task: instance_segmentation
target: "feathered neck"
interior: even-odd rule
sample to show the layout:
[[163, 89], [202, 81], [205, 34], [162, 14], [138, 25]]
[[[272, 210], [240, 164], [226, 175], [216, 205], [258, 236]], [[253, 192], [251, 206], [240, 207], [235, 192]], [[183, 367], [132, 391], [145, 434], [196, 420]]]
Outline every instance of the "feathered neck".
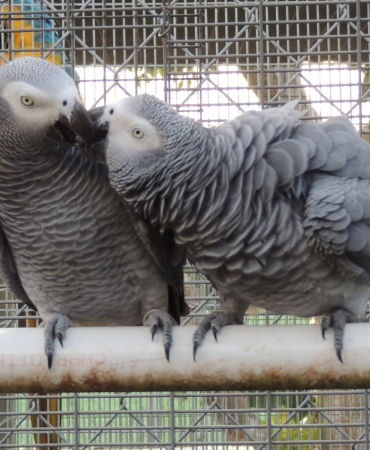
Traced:
[[149, 155], [143, 155], [143, 163], [133, 165], [130, 160], [126, 161], [124, 168], [110, 173], [112, 183], [118, 192], [122, 193], [127, 201], [135, 210], [137, 214], [164, 228], [175, 225], [174, 223], [183, 221], [193, 207], [193, 203], [198, 203], [197, 197], [202, 197], [203, 193], [214, 181], [219, 175], [220, 167], [226, 159], [225, 155], [230, 149], [230, 145], [226, 137], [214, 133], [212, 129], [207, 129], [195, 121], [184, 117], [184, 123], [177, 127], [181, 132], [177, 133], [171, 132], [171, 127], [167, 127], [168, 134], [164, 137], [165, 147], [154, 152]]

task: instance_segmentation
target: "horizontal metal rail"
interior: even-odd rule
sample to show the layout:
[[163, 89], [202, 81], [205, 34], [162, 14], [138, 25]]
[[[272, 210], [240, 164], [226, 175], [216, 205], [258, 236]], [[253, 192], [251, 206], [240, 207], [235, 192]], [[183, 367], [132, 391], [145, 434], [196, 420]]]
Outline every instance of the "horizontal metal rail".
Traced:
[[370, 385], [370, 326], [366, 324], [351, 324], [346, 326], [343, 355], [344, 364], [339, 362], [334, 351], [332, 329], [327, 332], [326, 340], [322, 339], [319, 325], [247, 326], [228, 326], [221, 331], [217, 343], [209, 332], [197, 353], [197, 361], [193, 362], [192, 347], [192, 337], [195, 327], [174, 327], [170, 363], [165, 359], [161, 332], [151, 341], [149, 329], [145, 327], [122, 327], [72, 328], [67, 331], [63, 349], [56, 341], [53, 367], [49, 372], [43, 348], [44, 338], [42, 329], [0, 329], [0, 392], [38, 392], [116, 391], [207, 390], [357, 388]]

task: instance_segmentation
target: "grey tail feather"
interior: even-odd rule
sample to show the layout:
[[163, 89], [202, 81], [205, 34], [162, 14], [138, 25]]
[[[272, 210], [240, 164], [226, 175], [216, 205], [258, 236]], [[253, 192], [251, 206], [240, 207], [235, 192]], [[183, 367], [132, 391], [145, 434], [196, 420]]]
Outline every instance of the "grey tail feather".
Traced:
[[293, 100], [291, 101], [290, 101], [285, 104], [280, 108], [284, 109], [295, 109], [298, 104], [299, 104], [299, 100]]
[[[291, 110], [296, 108], [299, 103], [299, 100], [292, 100], [282, 106], [282, 109], [287, 109]], [[299, 119], [309, 113], [308, 109], [306, 109], [304, 110], [299, 112]]]

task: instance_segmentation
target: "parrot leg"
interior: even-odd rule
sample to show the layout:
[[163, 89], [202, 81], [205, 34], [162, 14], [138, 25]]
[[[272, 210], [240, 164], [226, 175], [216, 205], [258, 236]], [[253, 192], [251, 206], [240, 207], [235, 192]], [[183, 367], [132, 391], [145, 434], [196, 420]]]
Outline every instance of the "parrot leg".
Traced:
[[163, 341], [165, 352], [166, 358], [169, 362], [169, 355], [170, 349], [172, 342], [172, 326], [177, 324], [175, 320], [166, 312], [158, 309], [154, 309], [147, 312], [144, 317], [143, 322], [144, 325], [149, 326], [152, 334], [152, 340], [158, 328], [162, 330], [163, 336]]
[[337, 356], [339, 361], [343, 363], [341, 352], [343, 348], [343, 338], [345, 326], [346, 323], [359, 323], [368, 322], [368, 320], [359, 318], [347, 310], [343, 308], [335, 307], [322, 319], [321, 325], [322, 335], [325, 340], [325, 332], [331, 327], [333, 327], [334, 333], [334, 344]]
[[195, 362], [197, 350], [204, 338], [206, 334], [211, 328], [216, 341], [217, 341], [217, 335], [222, 328], [227, 325], [238, 325], [243, 323], [235, 318], [221, 311], [217, 311], [204, 317], [201, 322], [194, 334], [193, 339], [193, 357]]
[[63, 340], [65, 336], [65, 332], [69, 327], [73, 326], [73, 322], [66, 316], [58, 313], [53, 313], [43, 322], [41, 326], [45, 328], [45, 352], [48, 360], [48, 364], [49, 370], [52, 366], [52, 362], [54, 351], [54, 342], [56, 336], [63, 348]]

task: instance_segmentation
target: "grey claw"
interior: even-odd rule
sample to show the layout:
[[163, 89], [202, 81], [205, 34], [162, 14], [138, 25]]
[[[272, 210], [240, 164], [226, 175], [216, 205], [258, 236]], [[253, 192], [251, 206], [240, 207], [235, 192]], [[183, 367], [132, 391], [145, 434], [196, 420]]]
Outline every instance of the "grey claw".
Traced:
[[170, 349], [172, 342], [172, 326], [174, 322], [172, 318], [167, 312], [159, 310], [150, 310], [144, 317], [143, 324], [149, 326], [151, 331], [153, 340], [157, 330], [161, 328], [163, 335], [163, 341], [166, 359], [169, 361], [169, 357]]
[[199, 346], [200, 345], [196, 342], [194, 342], [193, 345], [193, 359], [195, 363], [196, 361], [196, 356], [197, 350]]
[[196, 357], [197, 351], [204, 337], [204, 333], [199, 327], [195, 332], [193, 336], [193, 359], [195, 363], [196, 361]]
[[215, 325], [214, 327], [212, 324], [212, 329], [213, 335], [215, 339], [216, 342], [218, 342], [217, 337], [217, 333], [218, 331]]
[[228, 325], [240, 324], [243, 323], [236, 318], [229, 316], [222, 312], [218, 311], [210, 314], [204, 317], [195, 332], [193, 336], [193, 358], [195, 362], [196, 353], [198, 348], [202, 342], [207, 332], [208, 332], [211, 328], [216, 342], [218, 342], [217, 336], [219, 331], [225, 326]]
[[331, 315], [327, 315], [322, 319], [321, 324], [322, 337], [325, 341], [325, 334], [328, 329], [332, 326], [333, 326], [333, 319]]
[[151, 328], [152, 334], [152, 342], [154, 339], [154, 337], [158, 328], [158, 327], [156, 323], [154, 323]]
[[47, 357], [49, 370], [52, 366], [52, 362], [54, 351], [54, 342], [56, 336], [63, 348], [63, 339], [65, 335], [66, 330], [73, 325], [72, 321], [66, 316], [64, 316], [58, 313], [52, 313], [49, 317], [44, 323], [45, 337], [45, 352]]
[[343, 339], [345, 327], [346, 323], [362, 323], [368, 321], [357, 317], [352, 313], [344, 308], [338, 307], [334, 307], [326, 315], [323, 319], [321, 323], [322, 335], [325, 340], [325, 331], [329, 329], [329, 327], [333, 327], [334, 333], [334, 345], [337, 357], [340, 362], [343, 363], [341, 352], [343, 348]]
[[196, 354], [199, 347], [204, 338], [206, 333], [210, 330], [213, 317], [216, 315], [214, 313], [204, 317], [195, 332], [193, 336], [193, 355], [194, 363], [196, 360]]
[[167, 343], [164, 345], [165, 351], [165, 355], [168, 362], [169, 362], [169, 355], [171, 344], [172, 343]]
[[336, 348], [336, 354], [340, 362], [343, 363], [342, 357], [341, 354], [341, 348]]
[[58, 333], [57, 336], [58, 339], [62, 348], [63, 348], [63, 335], [60, 333]]

